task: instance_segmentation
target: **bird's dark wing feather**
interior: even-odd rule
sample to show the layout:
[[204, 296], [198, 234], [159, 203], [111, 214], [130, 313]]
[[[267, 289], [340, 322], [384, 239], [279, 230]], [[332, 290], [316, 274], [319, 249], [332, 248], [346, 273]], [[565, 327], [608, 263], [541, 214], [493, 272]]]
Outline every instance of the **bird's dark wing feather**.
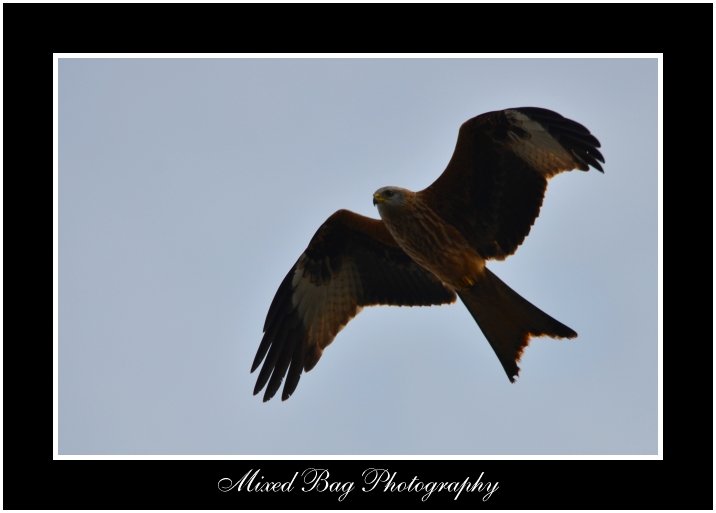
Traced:
[[547, 109], [525, 107], [485, 113], [467, 121], [460, 128], [456, 147], [447, 168], [437, 180], [419, 194], [443, 219], [457, 228], [483, 257], [502, 259], [513, 253], [528, 234], [540, 210], [549, 178], [560, 172], [576, 169], [587, 171], [590, 166], [603, 172], [600, 162], [605, 160], [599, 151], [600, 143], [584, 126]]
[[429, 305], [450, 303], [456, 300], [455, 293], [444, 287], [439, 280], [416, 264], [399, 248], [381, 221], [365, 217], [346, 210], [340, 210], [335, 213], [319, 228], [306, 249], [281, 283], [269, 309], [264, 326], [264, 334], [252, 366], [252, 372], [263, 362], [253, 394], [260, 392], [266, 386], [264, 401], [270, 400], [279, 388], [283, 379], [287, 375], [282, 395], [283, 400], [287, 399], [295, 390], [303, 370], [307, 371], [314, 367], [326, 346], [332, 342], [336, 335], [363, 306], [380, 304], [393, 305]]

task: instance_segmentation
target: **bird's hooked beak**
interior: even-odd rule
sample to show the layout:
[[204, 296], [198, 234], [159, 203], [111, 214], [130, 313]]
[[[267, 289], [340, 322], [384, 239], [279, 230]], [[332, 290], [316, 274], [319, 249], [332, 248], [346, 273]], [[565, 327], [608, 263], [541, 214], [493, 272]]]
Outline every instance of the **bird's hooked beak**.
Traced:
[[379, 192], [375, 192], [373, 196], [373, 204], [374, 206], [385, 201], [385, 199]]

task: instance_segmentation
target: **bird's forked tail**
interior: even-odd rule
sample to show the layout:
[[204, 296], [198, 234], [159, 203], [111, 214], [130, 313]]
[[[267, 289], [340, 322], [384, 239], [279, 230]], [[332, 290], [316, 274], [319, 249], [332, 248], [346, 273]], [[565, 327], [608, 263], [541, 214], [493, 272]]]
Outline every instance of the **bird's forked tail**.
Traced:
[[518, 362], [524, 349], [528, 344], [530, 336], [549, 336], [555, 338], [573, 338], [578, 335], [575, 331], [550, 316], [519, 295], [485, 267], [485, 272], [472, 287], [457, 292], [459, 296], [474, 318], [498, 357], [511, 382], [515, 380], [519, 372]]

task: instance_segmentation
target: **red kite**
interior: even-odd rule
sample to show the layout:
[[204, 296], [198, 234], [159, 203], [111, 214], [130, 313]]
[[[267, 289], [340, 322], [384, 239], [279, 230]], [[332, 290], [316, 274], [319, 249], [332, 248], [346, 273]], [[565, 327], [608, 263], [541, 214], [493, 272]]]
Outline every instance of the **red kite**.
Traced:
[[366, 305], [432, 305], [453, 303], [459, 295], [492, 347], [512, 383], [520, 371], [517, 363], [531, 336], [574, 338], [577, 333], [531, 304], [485, 267], [487, 259], [501, 260], [514, 253], [529, 232], [540, 210], [549, 178], [563, 171], [596, 169], [603, 173], [599, 141], [582, 125], [547, 109], [527, 107], [484, 113], [462, 124], [454, 152], [443, 174], [427, 188], [416, 193], [399, 187], [382, 187], [372, 197], [382, 220], [372, 219], [343, 209], [334, 213], [321, 226], [278, 288], [265, 320], [263, 337], [251, 368], [252, 373], [263, 362], [254, 390], [255, 395], [267, 385], [263, 400], [271, 400], [287, 374], [281, 400], [286, 400], [295, 390], [303, 370], [310, 371], [340, 330]]

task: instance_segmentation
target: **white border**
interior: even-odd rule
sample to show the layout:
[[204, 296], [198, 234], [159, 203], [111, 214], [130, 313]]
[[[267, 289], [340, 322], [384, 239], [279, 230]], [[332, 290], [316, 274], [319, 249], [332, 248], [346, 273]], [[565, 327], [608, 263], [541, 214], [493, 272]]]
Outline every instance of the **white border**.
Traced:
[[[274, 54], [257, 53], [237, 54], [206, 54], [202, 53], [174, 54], [151, 53], [147, 54], [117, 53], [54, 53], [53, 58], [53, 460], [663, 460], [663, 215], [663, 137], [662, 133], [663, 115], [663, 54], [654, 53], [604, 54], [583, 54], [575, 53], [537, 54], [521, 53], [515, 54], [495, 53], [489, 54], [431, 53], [409, 54], [396, 53], [384, 54], [361, 53], [349, 54], [327, 53], [301, 54], [282, 53]], [[58, 212], [59, 193], [58, 144], [58, 73], [59, 59], [78, 59], [88, 58], [103, 59], [121, 58], [126, 59], [228, 59], [247, 58], [256, 59], [357, 58], [385, 59], [402, 58], [416, 59], [435, 58], [445, 59], [494, 58], [510, 59], [519, 58], [610, 58], [623, 58], [658, 59], [658, 218], [657, 239], [658, 297], [657, 302], [658, 346], [658, 452], [654, 455], [321, 455], [91, 455], [69, 455], [59, 454], [58, 411], [58, 375], [59, 371], [58, 350]]]
[[394, 59], [425, 59], [429, 58], [444, 59], [532, 59], [564, 58], [585, 59], [614, 59], [618, 58], [633, 59], [644, 59], [653, 58], [660, 62], [664, 54], [658, 53], [621, 53], [617, 54], [601, 53], [543, 53], [539, 54], [527, 53], [491, 53], [487, 54], [469, 53], [355, 53], [348, 54], [338, 53], [196, 53], [174, 53], [170, 54], [158, 53], [120, 53], [53, 53], [54, 60], [63, 58], [84, 59], [111, 59], [115, 58], [132, 59], [278, 59]]
[[658, 421], [658, 435], [657, 442], [659, 459], [663, 459], [663, 63], [662, 56], [658, 57], [657, 72], [658, 87], [657, 96], [657, 117], [658, 121], [657, 138], [657, 232], [657, 326], [658, 346], [657, 351], [658, 363], [657, 397], [658, 403], [657, 413]]
[[58, 414], [59, 416], [58, 401], [59, 361], [58, 357], [59, 319], [58, 302], [59, 286], [59, 257], [59, 174], [58, 151], [58, 59], [54, 58], [53, 63], [53, 458], [59, 456]]

